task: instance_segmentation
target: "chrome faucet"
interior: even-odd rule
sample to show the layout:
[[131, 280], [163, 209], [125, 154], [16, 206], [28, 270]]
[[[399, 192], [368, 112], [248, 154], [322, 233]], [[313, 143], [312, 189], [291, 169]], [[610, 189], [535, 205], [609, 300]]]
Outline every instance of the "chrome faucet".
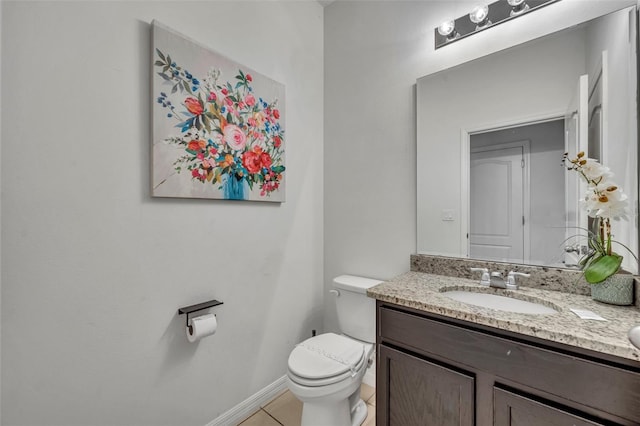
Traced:
[[490, 279], [489, 272], [487, 268], [473, 268], [474, 267], [470, 268], [471, 273], [472, 272], [481, 272], [482, 274], [481, 276], [480, 285], [489, 286], [490, 284]]
[[496, 288], [515, 290], [518, 289], [516, 278], [517, 276], [526, 277], [530, 277], [530, 274], [513, 271], [509, 272], [506, 280], [503, 278], [502, 273], [497, 271], [489, 273], [488, 268], [469, 268], [473, 272], [482, 272], [480, 285], [488, 286]]
[[511, 270], [508, 274], [506, 283], [506, 287], [507, 289], [516, 290], [518, 289], [516, 278], [517, 276], [529, 278], [530, 274], [512, 271]]
[[491, 274], [490, 285], [491, 287], [498, 288], [506, 289], [507, 287], [506, 282], [505, 282], [501, 272], [492, 272]]

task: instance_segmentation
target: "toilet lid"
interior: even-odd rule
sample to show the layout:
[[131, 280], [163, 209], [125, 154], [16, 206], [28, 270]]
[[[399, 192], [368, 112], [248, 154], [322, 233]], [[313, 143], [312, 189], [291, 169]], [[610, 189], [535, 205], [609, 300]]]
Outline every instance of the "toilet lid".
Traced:
[[364, 345], [345, 336], [329, 333], [325, 333], [306, 340], [295, 347], [289, 356], [288, 365], [290, 371], [301, 378], [314, 379], [321, 379], [342, 374], [349, 371], [355, 372], [358, 366], [365, 355]]

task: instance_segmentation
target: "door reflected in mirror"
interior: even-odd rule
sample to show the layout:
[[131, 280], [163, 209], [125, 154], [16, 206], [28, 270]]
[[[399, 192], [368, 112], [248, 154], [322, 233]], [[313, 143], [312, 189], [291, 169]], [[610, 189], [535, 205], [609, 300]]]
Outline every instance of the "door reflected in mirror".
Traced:
[[[565, 205], [565, 174], [557, 159], [562, 157], [565, 147], [564, 120], [554, 120], [487, 132], [472, 134], [470, 138], [470, 190], [469, 253], [471, 258], [508, 261], [514, 263], [540, 263], [547, 258], [546, 248], [549, 243], [560, 246], [565, 238], [564, 229], [566, 224]], [[559, 253], [558, 264], [564, 260], [563, 254]]]

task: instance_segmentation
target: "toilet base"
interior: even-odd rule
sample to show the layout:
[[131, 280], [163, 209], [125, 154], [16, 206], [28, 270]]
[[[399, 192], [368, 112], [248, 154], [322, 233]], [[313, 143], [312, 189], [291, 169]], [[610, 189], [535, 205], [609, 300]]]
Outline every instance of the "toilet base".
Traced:
[[316, 403], [306, 402], [303, 404], [303, 408], [301, 426], [359, 426], [363, 423], [367, 416], [367, 408], [365, 402], [359, 398], [359, 391], [353, 394], [359, 399], [353, 407], [351, 403], [352, 398], [345, 399], [341, 401], [335, 402]]
[[352, 421], [350, 426], [360, 426], [364, 422], [367, 417], [368, 410], [367, 409], [366, 404], [361, 398], [353, 409], [351, 415]]

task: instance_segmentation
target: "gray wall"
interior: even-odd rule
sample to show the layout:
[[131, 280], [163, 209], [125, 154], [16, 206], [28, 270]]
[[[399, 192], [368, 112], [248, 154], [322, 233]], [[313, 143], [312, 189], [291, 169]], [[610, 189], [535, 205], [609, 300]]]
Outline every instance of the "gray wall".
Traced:
[[[295, 344], [322, 326], [323, 204], [323, 9], [317, 2], [92, 2], [2, 2], [2, 318], [2, 425], [204, 425], [285, 374], [287, 357]], [[287, 200], [285, 204], [163, 199], [150, 198], [150, 24], [155, 19], [215, 50], [286, 85]], [[220, 299], [218, 333], [193, 345], [186, 340], [184, 316], [177, 317], [177, 308], [212, 298]]]

